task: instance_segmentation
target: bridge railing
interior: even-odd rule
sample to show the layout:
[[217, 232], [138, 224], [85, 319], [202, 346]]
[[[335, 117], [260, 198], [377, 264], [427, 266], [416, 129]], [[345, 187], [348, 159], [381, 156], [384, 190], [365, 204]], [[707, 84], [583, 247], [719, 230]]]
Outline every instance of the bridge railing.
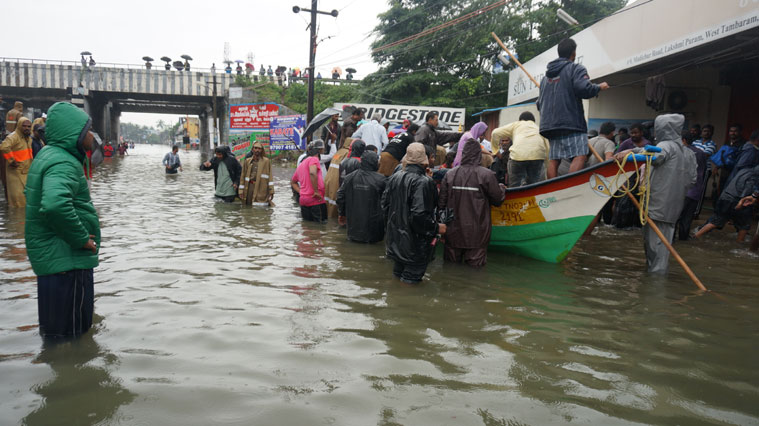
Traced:
[[[0, 57], [0, 62], [13, 62], [35, 64], [65, 65], [82, 66], [81, 61], [60, 60], [48, 59], [28, 58], [6, 57]], [[114, 68], [139, 69], [146, 69], [145, 63], [139, 64], [118, 63], [104, 62], [97, 62], [93, 67]], [[203, 68], [192, 66], [190, 70], [200, 72], [211, 73], [211, 68]], [[152, 69], [161, 70], [165, 69], [163, 62], [153, 62]], [[224, 73], [225, 70], [217, 68], [215, 73], [219, 74]], [[171, 70], [177, 71], [172, 66]]]

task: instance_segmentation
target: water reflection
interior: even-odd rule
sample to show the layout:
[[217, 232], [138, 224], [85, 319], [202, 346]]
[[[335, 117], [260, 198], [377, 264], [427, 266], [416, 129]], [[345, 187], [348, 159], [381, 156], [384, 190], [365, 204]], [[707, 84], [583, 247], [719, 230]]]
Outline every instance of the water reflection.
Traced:
[[[111, 370], [117, 368], [119, 363], [118, 358], [104, 350], [94, 339], [96, 332], [92, 330], [78, 339], [62, 341], [45, 341], [39, 354], [32, 363], [46, 364], [51, 368], [54, 375], [52, 379], [33, 388], [34, 392], [43, 397], [43, 403], [38, 408], [23, 419], [23, 424], [28, 426], [45, 425], [78, 425], [106, 423], [119, 423], [114, 417], [120, 407], [133, 401], [136, 395], [123, 387], [120, 381], [111, 375]], [[95, 321], [99, 322], [103, 319], [96, 316]]]

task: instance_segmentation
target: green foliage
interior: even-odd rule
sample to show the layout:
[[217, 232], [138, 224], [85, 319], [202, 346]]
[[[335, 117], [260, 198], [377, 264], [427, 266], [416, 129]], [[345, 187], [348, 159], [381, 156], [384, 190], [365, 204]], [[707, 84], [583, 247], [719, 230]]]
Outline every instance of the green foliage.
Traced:
[[[527, 61], [564, 38], [578, 32], [581, 28], [571, 28], [556, 17], [556, 10], [561, 7], [581, 23], [587, 23], [605, 16], [623, 7], [627, 0], [511, 0], [507, 5], [481, 14], [469, 20], [423, 37], [375, 52], [372, 57], [380, 66], [379, 70], [363, 79], [360, 92], [360, 100], [365, 102], [466, 107], [468, 115], [484, 108], [505, 105], [507, 100], [508, 77], [506, 73], [492, 74], [493, 63], [501, 50], [489, 34], [494, 31], [508, 47], [518, 54], [521, 61]], [[389, 9], [380, 15], [380, 23], [375, 29], [378, 37], [371, 47], [376, 49], [434, 27], [493, 3], [496, 0], [391, 0]]]
[[[262, 101], [277, 102], [303, 114], [307, 113], [307, 100], [308, 90], [307, 85], [301, 82], [296, 82], [284, 87], [274, 83], [262, 83], [256, 82], [246, 76], [237, 76], [236, 83], [244, 87], [253, 88]], [[358, 101], [360, 91], [357, 84], [334, 84], [322, 82], [317, 80], [314, 86], [314, 111], [317, 113], [331, 106], [335, 103], [349, 103]]]

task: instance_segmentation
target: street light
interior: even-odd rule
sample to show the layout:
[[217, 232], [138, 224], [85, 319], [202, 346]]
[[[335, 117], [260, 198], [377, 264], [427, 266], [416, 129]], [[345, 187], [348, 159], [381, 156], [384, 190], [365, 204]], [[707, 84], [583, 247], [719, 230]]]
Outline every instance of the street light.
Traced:
[[579, 22], [574, 18], [562, 9], [560, 7], [557, 11], [557, 14], [558, 18], [570, 25], [574, 26], [579, 25]]
[[336, 18], [338, 15], [338, 11], [334, 10], [327, 12], [317, 10], [317, 0], [311, 0], [311, 8], [309, 9], [293, 6], [293, 12], [298, 13], [301, 11], [310, 12], [311, 16], [310, 29], [309, 57], [308, 78], [308, 89], [307, 112], [307, 123], [313, 119], [314, 113], [313, 109], [314, 89], [315, 68], [316, 38], [316, 14], [318, 13], [332, 16]]

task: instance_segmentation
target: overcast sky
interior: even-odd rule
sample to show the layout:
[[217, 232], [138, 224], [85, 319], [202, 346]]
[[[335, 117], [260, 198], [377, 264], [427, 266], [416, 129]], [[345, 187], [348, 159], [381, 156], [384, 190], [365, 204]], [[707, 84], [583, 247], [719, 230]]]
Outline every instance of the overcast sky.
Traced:
[[[308, 65], [308, 45], [309, 33], [306, 29], [311, 16], [308, 12], [293, 13], [292, 6], [310, 7], [310, 0], [237, 0], [215, 1], [183, 0], [47, 0], [25, 1], [3, 0], [2, 7], [4, 34], [13, 34], [11, 43], [6, 36], [0, 54], [5, 57], [79, 61], [79, 52], [89, 50], [98, 63], [142, 64], [142, 56], [179, 58], [183, 53], [194, 57], [193, 67], [209, 69], [212, 63], [223, 69], [225, 41], [230, 44], [230, 59], [248, 60], [248, 53], [253, 53], [256, 67], [272, 65], [303, 68]], [[390, 7], [385, 0], [320, 0], [318, 10], [339, 10], [339, 17], [318, 15], [319, 44], [316, 61], [317, 70], [326, 76], [334, 66], [357, 68], [359, 78], [375, 70], [376, 66], [370, 59], [369, 46], [374, 37], [370, 32], [378, 23], [376, 16]], [[176, 116], [126, 113], [122, 115], [122, 122], [154, 125], [159, 119], [174, 122]]]

